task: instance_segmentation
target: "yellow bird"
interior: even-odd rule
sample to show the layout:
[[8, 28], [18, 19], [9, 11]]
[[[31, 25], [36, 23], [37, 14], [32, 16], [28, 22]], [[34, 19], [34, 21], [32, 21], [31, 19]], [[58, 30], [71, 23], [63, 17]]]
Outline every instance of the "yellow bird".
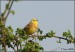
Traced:
[[24, 29], [27, 35], [31, 35], [37, 31], [38, 27], [38, 20], [34, 18], [30, 20], [32, 21], [28, 22], [30, 23], [28, 24], [24, 27]]

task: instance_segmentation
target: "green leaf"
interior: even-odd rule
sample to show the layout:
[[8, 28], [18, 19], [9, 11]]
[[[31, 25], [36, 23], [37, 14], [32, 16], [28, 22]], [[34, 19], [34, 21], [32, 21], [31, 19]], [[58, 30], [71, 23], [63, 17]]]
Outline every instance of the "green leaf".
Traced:
[[40, 28], [39, 27], [37, 32], [40, 32]]
[[40, 33], [41, 34], [44, 32], [41, 30]]
[[43, 51], [44, 51], [44, 48], [42, 47], [38, 48]]
[[44, 37], [40, 36], [37, 38], [41, 41], [44, 39], [42, 38]]
[[8, 26], [9, 31], [13, 32], [13, 30], [11, 26]]
[[50, 38], [52, 37], [51, 33], [49, 32], [45, 34], [47, 35], [46, 36]]
[[55, 36], [55, 31], [54, 33], [51, 29], [51, 33], [50, 33], [52, 37]]
[[2, 13], [1, 16], [4, 16], [4, 13]]
[[63, 32], [62, 36], [63, 34], [63, 37], [67, 37], [68, 33], [67, 32]]
[[68, 35], [71, 35], [71, 33], [69, 29], [68, 31]]
[[9, 4], [6, 4], [6, 9], [10, 8], [9, 7]]
[[14, 15], [15, 13], [15, 11], [11, 10], [10, 13]]

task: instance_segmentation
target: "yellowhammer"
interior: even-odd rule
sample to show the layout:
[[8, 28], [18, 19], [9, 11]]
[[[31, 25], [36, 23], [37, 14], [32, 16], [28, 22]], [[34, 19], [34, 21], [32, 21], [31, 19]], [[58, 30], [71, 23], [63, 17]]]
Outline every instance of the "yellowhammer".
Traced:
[[32, 21], [28, 22], [30, 23], [28, 24], [24, 27], [24, 29], [27, 35], [30, 35], [36, 32], [38, 28], [38, 20], [34, 18], [30, 20]]

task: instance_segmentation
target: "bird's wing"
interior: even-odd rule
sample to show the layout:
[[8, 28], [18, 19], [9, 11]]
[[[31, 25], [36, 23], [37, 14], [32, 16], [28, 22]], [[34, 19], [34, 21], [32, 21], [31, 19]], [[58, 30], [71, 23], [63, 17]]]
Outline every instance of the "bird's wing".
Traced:
[[25, 31], [26, 29], [26, 31], [30, 29], [31, 27], [31, 23], [27, 24], [24, 28]]

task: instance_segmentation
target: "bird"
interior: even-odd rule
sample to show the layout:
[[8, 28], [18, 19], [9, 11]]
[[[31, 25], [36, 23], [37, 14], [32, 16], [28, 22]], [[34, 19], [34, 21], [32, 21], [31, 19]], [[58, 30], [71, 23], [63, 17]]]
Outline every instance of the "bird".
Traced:
[[26, 34], [27, 35], [31, 35], [37, 31], [38, 29], [38, 20], [34, 18], [32, 18], [30, 22], [23, 28]]

